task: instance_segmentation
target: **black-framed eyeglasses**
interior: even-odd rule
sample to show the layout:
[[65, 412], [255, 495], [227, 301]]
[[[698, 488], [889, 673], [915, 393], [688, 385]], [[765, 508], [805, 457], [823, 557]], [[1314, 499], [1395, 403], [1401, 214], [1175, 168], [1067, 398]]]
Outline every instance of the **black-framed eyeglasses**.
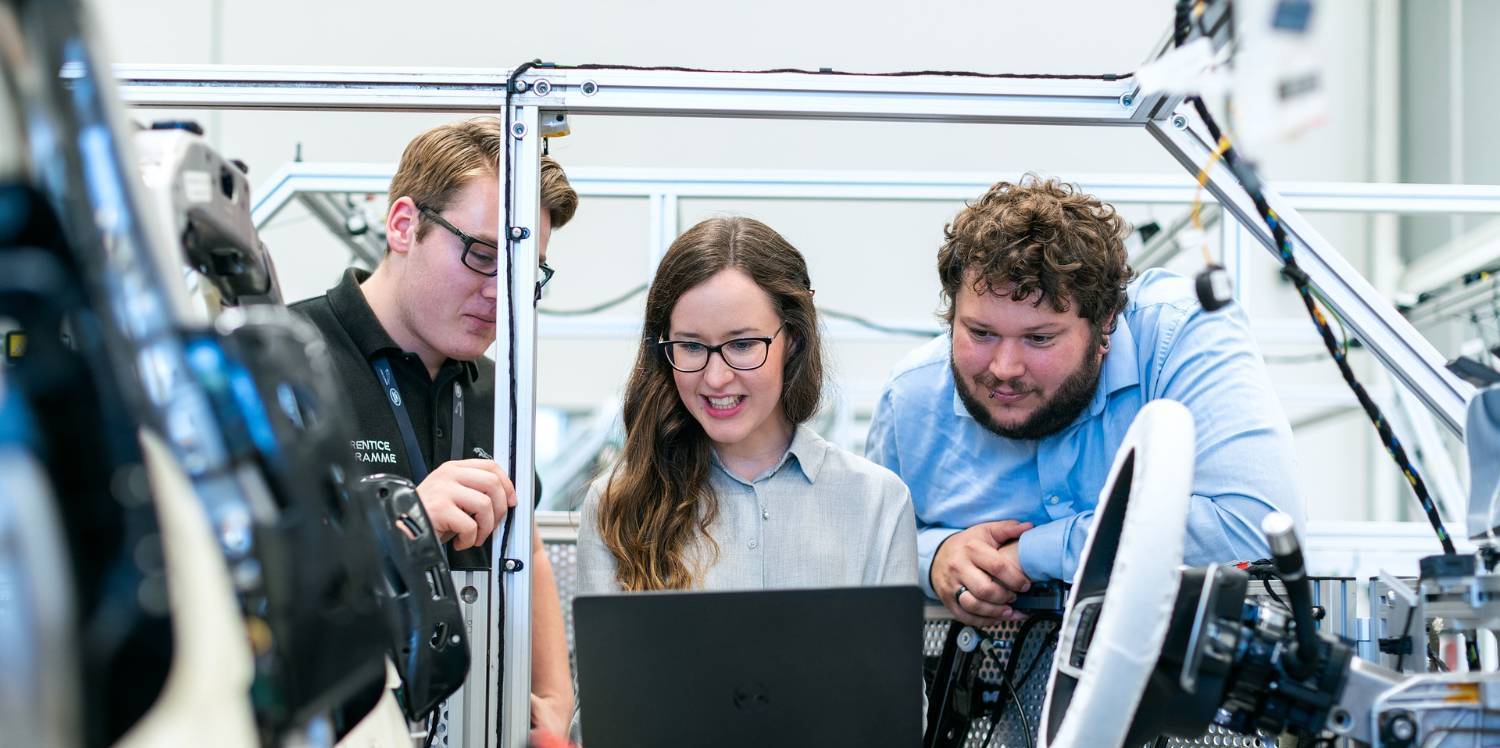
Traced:
[[556, 271], [552, 268], [543, 260], [538, 267], [541, 275], [536, 285], [534, 302], [539, 302], [542, 295], [543, 288], [548, 284], [555, 274]]
[[731, 339], [720, 344], [711, 346], [698, 341], [660, 341], [656, 344], [663, 352], [669, 364], [678, 371], [685, 373], [694, 373], [707, 368], [711, 354], [718, 353], [727, 366], [736, 370], [745, 371], [759, 369], [768, 359], [770, 345], [785, 327], [784, 322], [771, 337], [747, 337]]
[[488, 277], [494, 277], [498, 275], [500, 249], [493, 243], [473, 237], [452, 225], [436, 211], [425, 205], [419, 204], [417, 206], [422, 214], [460, 239], [463, 243], [462, 263], [470, 270]]
[[[494, 244], [472, 236], [455, 227], [429, 206], [417, 204], [419, 211], [434, 222], [460, 239], [464, 247], [460, 261], [469, 269], [487, 277], [497, 277], [499, 269], [499, 248]], [[539, 302], [543, 289], [555, 274], [555, 270], [544, 261], [539, 263], [540, 278], [536, 284], [534, 302]]]

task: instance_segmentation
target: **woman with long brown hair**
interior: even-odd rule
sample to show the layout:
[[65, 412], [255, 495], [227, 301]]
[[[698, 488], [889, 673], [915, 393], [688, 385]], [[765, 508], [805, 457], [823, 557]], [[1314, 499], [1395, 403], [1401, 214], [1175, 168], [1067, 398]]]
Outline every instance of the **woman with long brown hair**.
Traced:
[[580, 593], [682, 589], [742, 589], [916, 584], [915, 522], [908, 489], [893, 473], [822, 439], [804, 423], [817, 411], [824, 374], [819, 326], [805, 259], [785, 239], [763, 223], [742, 216], [706, 219], [681, 235], [663, 257], [648, 295], [638, 356], [624, 398], [625, 447], [617, 465], [594, 485], [584, 504], [578, 543]]

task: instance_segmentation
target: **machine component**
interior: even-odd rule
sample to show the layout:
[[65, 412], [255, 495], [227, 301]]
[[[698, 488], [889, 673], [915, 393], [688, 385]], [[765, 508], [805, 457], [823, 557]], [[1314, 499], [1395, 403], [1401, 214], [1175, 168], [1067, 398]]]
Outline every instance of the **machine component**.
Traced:
[[1466, 420], [1466, 445], [1470, 475], [1470, 484], [1466, 523], [1467, 534], [1472, 538], [1492, 536], [1500, 531], [1500, 460], [1494, 456], [1500, 455], [1500, 386], [1493, 386], [1478, 392], [1470, 402]]
[[59, 571], [68, 568], [63, 533], [49, 479], [25, 442], [25, 434], [19, 426], [31, 420], [18, 396], [0, 380], [0, 445], [0, 519], [0, 724], [5, 725], [7, 739], [22, 745], [41, 745], [74, 748], [81, 745], [82, 710], [77, 641], [78, 624], [70, 576]]
[[[350, 727], [373, 705], [384, 682], [383, 636], [364, 621], [377, 613], [374, 595], [382, 531], [373, 526], [367, 513], [352, 503], [344, 405], [322, 341], [310, 323], [281, 307], [258, 305], [227, 310], [218, 318], [217, 331], [189, 337], [189, 360], [213, 407], [241, 488], [260, 488], [248, 494], [251, 515], [237, 518], [238, 503], [208, 500], [249, 624], [257, 661], [256, 706], [263, 733], [278, 736], [318, 714], [343, 706], [352, 710], [343, 722]], [[225, 494], [219, 476], [194, 476], [200, 495]], [[345, 706], [358, 695], [364, 708]]]
[[1420, 562], [1421, 572], [1419, 590], [1424, 614], [1429, 618], [1440, 618], [1445, 622], [1447, 629], [1459, 632], [1473, 632], [1479, 629], [1500, 630], [1500, 574], [1495, 573], [1496, 562], [1500, 560], [1493, 547], [1488, 547], [1474, 554], [1428, 556]]
[[1370, 582], [1371, 620], [1371, 650], [1359, 652], [1361, 658], [1380, 664], [1394, 671], [1406, 673], [1422, 673], [1428, 670], [1428, 651], [1426, 633], [1426, 616], [1414, 585], [1386, 574]]
[[[46, 685], [53, 675], [25, 684], [24, 689], [44, 688], [26, 697], [41, 700], [42, 720], [68, 716], [63, 702], [76, 698], [86, 721], [48, 727], [87, 746], [110, 745], [148, 712], [162, 690], [173, 658], [173, 628], [160, 554], [159, 520], [144, 486], [136, 426], [125, 409], [124, 386], [104, 355], [102, 326], [86, 303], [71, 245], [53, 211], [37, 192], [24, 185], [0, 185], [0, 317], [15, 320], [27, 334], [27, 354], [5, 369], [0, 387], [6, 418], [0, 419], [0, 441], [14, 451], [16, 490], [27, 484], [45, 491], [12, 507], [32, 506], [51, 494], [64, 542], [49, 553], [66, 555], [66, 561], [44, 569], [55, 576], [70, 568], [73, 573], [57, 587], [73, 593], [67, 606], [77, 613], [71, 624], [36, 641], [32, 654], [54, 658], [57, 636], [66, 637], [76, 659], [76, 670], [67, 669], [67, 658], [52, 660], [64, 670], [55, 674], [59, 694]], [[23, 546], [38, 554], [49, 535], [41, 531]], [[48, 509], [38, 506], [27, 522], [43, 522]], [[23, 462], [44, 472], [29, 481]], [[72, 345], [63, 343], [63, 327], [70, 328]], [[23, 612], [18, 607], [12, 613], [29, 616], [49, 610]], [[0, 28], [6, 23], [6, 9], [0, 5]], [[80, 693], [67, 695], [71, 683], [80, 686]]]
[[[1398, 668], [1424, 669], [1429, 658], [1444, 672], [1410, 676], [1355, 657], [1351, 645], [1315, 630], [1315, 609], [1291, 519], [1273, 512], [1263, 523], [1277, 576], [1286, 591], [1286, 608], [1245, 602], [1246, 570], [1225, 568], [1185, 569], [1163, 648], [1143, 653], [1158, 659], [1143, 694], [1125, 693], [1122, 698], [1139, 706], [1128, 715], [1102, 704], [1080, 717], [1076, 698], [1062, 721], [1085, 720], [1108, 738], [1088, 745], [1133, 745], [1161, 734], [1195, 739], [1213, 724], [1233, 732], [1271, 736], [1288, 734], [1305, 739], [1343, 738], [1356, 744], [1395, 746], [1500, 745], [1500, 682], [1492, 671], [1468, 672], [1485, 666], [1476, 642], [1500, 626], [1500, 598], [1495, 571], [1500, 552], [1487, 543], [1476, 554], [1446, 554], [1423, 558], [1417, 595], [1398, 578], [1385, 575], [1371, 586], [1377, 637], [1375, 653]], [[1098, 658], [1090, 653], [1106, 641], [1101, 612], [1110, 610], [1102, 596], [1077, 597], [1076, 588], [1048, 702], [1049, 711], [1070, 694], [1055, 689], [1065, 675]], [[1114, 544], [1131, 536], [1116, 530], [1122, 522], [1101, 505], [1084, 557], [1080, 588], [1099, 543]], [[1436, 620], [1442, 655], [1434, 659], [1425, 639], [1426, 619]], [[1485, 418], [1491, 403], [1475, 400], [1470, 417]], [[1127, 677], [1107, 680], [1101, 688], [1137, 682]], [[1132, 577], [1154, 571], [1128, 565]], [[1058, 719], [1050, 714], [1044, 729], [1053, 730]]]
[[160, 224], [169, 227], [181, 246], [187, 270], [189, 290], [206, 296], [210, 318], [218, 313], [219, 306], [235, 306], [247, 303], [281, 303], [281, 293], [268, 251], [261, 242], [251, 218], [248, 180], [241, 164], [225, 159], [211, 148], [194, 122], [159, 122], [133, 136], [143, 181], [153, 196]]
[[1417, 746], [1488, 746], [1500, 744], [1500, 683], [1493, 674], [1467, 673], [1463, 674], [1431, 674], [1410, 678], [1374, 696], [1373, 703], [1368, 707], [1370, 728], [1382, 748], [1413, 748]]
[[419, 722], [462, 685], [468, 672], [470, 656], [463, 617], [445, 555], [411, 481], [398, 476], [378, 475], [365, 478], [355, 488], [354, 503], [372, 514], [371, 523], [381, 534], [384, 569], [377, 596], [385, 615], [390, 636], [389, 650], [403, 685], [399, 697], [407, 718]]
[[923, 748], [952, 748], [964, 745], [971, 723], [978, 715], [978, 673], [985, 656], [978, 651], [982, 635], [974, 629], [956, 622], [949, 627], [941, 653], [934, 669], [928, 675], [929, 684], [926, 729], [922, 743]]
[[[989, 719], [989, 735], [995, 735], [1000, 722], [1031, 710], [1022, 693], [1056, 638], [1056, 624], [1064, 610], [1069, 586], [1055, 583], [1038, 583], [1014, 600], [1011, 607], [1028, 613], [1031, 619], [1008, 632], [1002, 630], [1016, 625], [1006, 624], [981, 630], [955, 622], [949, 623], [940, 652], [923, 663], [928, 687], [928, 715], [923, 746], [965, 746], [983, 717]], [[1028, 716], [1017, 717], [1015, 727], [1029, 736], [1034, 735]], [[1039, 639], [1033, 654], [1026, 654], [1031, 637]], [[1047, 628], [1046, 634], [1038, 630], [1039, 624]]]
[[1177, 569], [1183, 558], [1183, 533], [1161, 533], [1161, 527], [1184, 527], [1193, 475], [1192, 463], [1180, 456], [1192, 453], [1195, 433], [1192, 415], [1178, 402], [1158, 399], [1143, 406], [1124, 438], [1100, 498], [1065, 613], [1043, 713], [1041, 730], [1042, 746], [1112, 746], [1132, 743], [1130, 720], [1089, 718], [1097, 712], [1134, 713], [1151, 677], [1170, 624], [1181, 581]]
[[1213, 312], [1225, 307], [1234, 302], [1232, 282], [1226, 269], [1219, 265], [1215, 264], [1207, 267], [1195, 277], [1195, 289], [1198, 300], [1205, 311]]

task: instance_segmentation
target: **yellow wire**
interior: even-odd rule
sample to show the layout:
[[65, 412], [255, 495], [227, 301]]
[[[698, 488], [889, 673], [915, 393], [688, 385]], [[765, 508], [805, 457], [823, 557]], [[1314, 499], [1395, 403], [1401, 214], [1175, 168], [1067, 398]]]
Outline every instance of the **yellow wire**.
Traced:
[[1221, 159], [1230, 146], [1227, 136], [1221, 138], [1206, 164], [1202, 167], [1197, 176], [1198, 187], [1195, 192], [1191, 214], [1191, 221], [1194, 228], [1199, 232], [1201, 239], [1201, 250], [1206, 265], [1213, 265], [1214, 261], [1209, 251], [1208, 244], [1201, 218], [1202, 198], [1202, 192], [1209, 178], [1212, 166]]

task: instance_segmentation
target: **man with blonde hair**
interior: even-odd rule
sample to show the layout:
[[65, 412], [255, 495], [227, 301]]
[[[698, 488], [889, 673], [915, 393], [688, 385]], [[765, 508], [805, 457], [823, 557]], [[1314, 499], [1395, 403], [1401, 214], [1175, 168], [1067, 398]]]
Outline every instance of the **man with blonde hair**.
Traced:
[[[374, 472], [409, 476], [437, 534], [452, 543], [454, 568], [488, 568], [489, 554], [477, 551], [500, 529], [516, 498], [512, 482], [493, 458], [495, 367], [484, 355], [496, 338], [499, 275], [505, 259], [499, 223], [499, 160], [504, 142], [501, 123], [494, 117], [481, 117], [429, 129], [408, 143], [389, 188], [386, 255], [373, 273], [351, 267], [327, 294], [292, 305], [320, 328], [355, 409], [356, 438], [350, 443], [356, 461]], [[532, 724], [549, 733], [565, 735], [574, 702], [561, 611], [549, 558], [533, 526]], [[537, 234], [541, 264], [537, 295], [553, 274], [545, 259], [550, 233], [572, 219], [579, 200], [559, 164], [545, 157], [541, 167], [542, 207]]]

